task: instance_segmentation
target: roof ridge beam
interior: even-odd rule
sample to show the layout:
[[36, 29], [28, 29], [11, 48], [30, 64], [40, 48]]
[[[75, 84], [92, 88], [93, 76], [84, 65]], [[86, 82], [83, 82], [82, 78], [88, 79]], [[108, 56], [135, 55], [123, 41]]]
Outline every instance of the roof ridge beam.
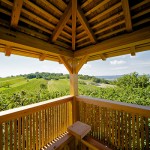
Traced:
[[54, 42], [55, 42], [63, 29], [68, 21], [71, 15], [72, 5], [72, 3], [71, 0], [67, 7], [59, 22], [56, 27], [53, 33], [52, 32], [51, 41]]
[[92, 43], [96, 43], [96, 38], [93, 32], [90, 27], [88, 22], [83, 13], [79, 5], [78, 4], [77, 11], [77, 16], [82, 25], [84, 29], [88, 35], [90, 39], [92, 42]]
[[76, 36], [76, 25], [77, 11], [77, 0], [72, 0], [72, 49], [75, 50]]

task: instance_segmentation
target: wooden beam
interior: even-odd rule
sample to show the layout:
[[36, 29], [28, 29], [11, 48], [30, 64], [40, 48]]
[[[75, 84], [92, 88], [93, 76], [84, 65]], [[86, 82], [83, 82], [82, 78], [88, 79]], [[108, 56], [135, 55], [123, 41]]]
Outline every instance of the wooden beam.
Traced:
[[59, 58], [61, 62], [62, 63], [63, 63], [66, 68], [69, 72], [71, 75], [73, 72], [72, 66], [68, 63], [67, 59], [63, 56], [59, 56]]
[[132, 30], [132, 24], [130, 12], [129, 4], [128, 0], [122, 0], [122, 6], [125, 18], [126, 30], [129, 32], [133, 31]]
[[130, 48], [131, 56], [135, 56], [136, 55], [135, 52], [135, 46], [133, 46]]
[[29, 36], [29, 35], [18, 32], [11, 31], [5, 28], [1, 27], [0, 34], [0, 44], [7, 46], [11, 46], [13, 49], [13, 47], [25, 50], [27, 50], [31, 53], [37, 52], [40, 53], [44, 53], [56, 56], [61, 55], [69, 57], [73, 57], [73, 52], [64, 48], [60, 47], [56, 45], [45, 42], [42, 40], [38, 39], [34, 37]]
[[84, 55], [86, 56], [83, 56], [76, 67], [76, 72], [77, 74], [85, 63], [86, 63], [89, 56], [88, 55]]
[[72, 0], [72, 49], [75, 50], [76, 34], [76, 23], [77, 9], [77, 0]]
[[22, 7], [23, 3], [23, 0], [14, 0], [14, 2], [12, 12], [11, 21], [11, 25], [12, 27], [17, 28], [19, 20]]
[[72, 7], [72, 3], [71, 0], [67, 7], [59, 22], [54, 31], [52, 34], [51, 39], [52, 42], [55, 42], [60, 34], [64, 27], [68, 21], [71, 15]]
[[10, 46], [6, 46], [5, 49], [5, 56], [10, 56], [11, 54], [12, 48]]
[[96, 43], [96, 38], [88, 23], [88, 22], [83, 13], [79, 5], [78, 4], [77, 12], [77, 16], [82, 25], [89, 37], [92, 42], [92, 43]]
[[[107, 40], [103, 41], [102, 42], [95, 45], [89, 46], [80, 50], [74, 52], [74, 56], [77, 57], [81, 57], [85, 55], [93, 55], [100, 54], [108, 52], [117, 51], [115, 50], [130, 48], [132, 46], [136, 46], [141, 45], [146, 43], [150, 43], [150, 37], [149, 30], [150, 32], [150, 27], [147, 27], [140, 30], [130, 33], [129, 33], [112, 38]], [[140, 50], [142, 51], [142, 47]], [[144, 48], [143, 50], [145, 50]]]
[[47, 55], [43, 54], [39, 56], [39, 60], [42, 61], [44, 61], [46, 57], [46, 56]]

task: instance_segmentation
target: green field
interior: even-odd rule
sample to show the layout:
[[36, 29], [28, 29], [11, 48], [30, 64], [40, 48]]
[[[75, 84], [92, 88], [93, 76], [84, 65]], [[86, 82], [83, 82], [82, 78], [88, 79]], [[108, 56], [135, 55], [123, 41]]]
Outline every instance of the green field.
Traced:
[[[46, 80], [42, 78], [35, 78], [29, 79], [25, 77], [21, 76], [16, 76], [18, 77], [0, 78], [0, 111], [4, 110], [22, 106], [50, 99], [67, 95], [69, 95], [69, 79], [54, 79]], [[96, 86], [100, 84], [97, 84], [90, 79], [79, 79], [79, 95], [83, 95], [88, 96], [99, 98], [124, 102], [137, 104], [142, 105], [146, 105], [150, 106], [150, 87], [149, 85], [143, 88], [137, 88], [134, 83], [135, 88], [131, 86], [125, 87], [121, 87], [117, 86], [117, 84], [113, 86], [109, 84], [105, 84], [105, 86], [104, 87], [98, 86]], [[121, 81], [118, 80], [119, 84], [122, 85]], [[142, 87], [144, 85], [142, 82]], [[131, 83], [128, 84], [131, 85]]]

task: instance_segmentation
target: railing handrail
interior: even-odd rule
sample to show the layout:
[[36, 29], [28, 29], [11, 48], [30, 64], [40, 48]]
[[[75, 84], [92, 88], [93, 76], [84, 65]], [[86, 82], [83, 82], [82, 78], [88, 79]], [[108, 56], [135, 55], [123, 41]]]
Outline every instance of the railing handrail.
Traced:
[[2, 111], [0, 113], [0, 124], [6, 121], [10, 120], [24, 116], [31, 114], [35, 112], [39, 112], [37, 111], [42, 110], [49, 108], [50, 106], [54, 106], [64, 103], [66, 103], [72, 100], [73, 96], [69, 95], [68, 96], [64, 96], [59, 98], [57, 98], [50, 100], [45, 101], [33, 104], [27, 105], [28, 106], [23, 106], [21, 107], [8, 110]]
[[148, 106], [144, 106], [135, 104], [131, 104], [122, 102], [118, 102], [109, 100], [102, 99], [89, 97], [85, 96], [76, 96], [76, 100], [79, 101], [84, 102], [88, 104], [91, 104], [96, 105], [101, 107], [105, 107], [116, 110], [128, 112], [136, 114], [138, 114], [142, 115], [146, 117], [150, 117], [150, 107]]

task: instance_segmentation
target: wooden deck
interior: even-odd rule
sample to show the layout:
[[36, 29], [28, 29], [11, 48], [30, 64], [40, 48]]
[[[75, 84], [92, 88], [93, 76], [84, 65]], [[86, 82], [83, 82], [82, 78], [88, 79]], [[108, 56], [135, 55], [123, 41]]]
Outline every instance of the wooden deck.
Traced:
[[[78, 96], [75, 97], [71, 96], [67, 96], [65, 97], [55, 99], [14, 109], [0, 112], [0, 146], [1, 150], [15, 149], [32, 150], [36, 150], [44, 148], [47, 148], [53, 144], [54, 148], [55, 147], [59, 147], [63, 148], [72, 146], [74, 140], [71, 140], [70, 137], [66, 137], [66, 140], [57, 143], [56, 145], [52, 143], [54, 143], [63, 137], [66, 132], [68, 127], [73, 123], [74, 113], [76, 113], [77, 120], [85, 123], [91, 126], [91, 130], [89, 135], [98, 141], [102, 144], [106, 145], [112, 149], [150, 149], [149, 141], [150, 133], [150, 107], [136, 105], [119, 102], [115, 102], [106, 100], [96, 99], [88, 97]], [[76, 103], [76, 110], [73, 114], [74, 108], [73, 104], [74, 98]], [[90, 143], [93, 140], [87, 139]], [[64, 141], [67, 143], [64, 145]], [[81, 147], [85, 149], [85, 146]], [[70, 139], [70, 143], [68, 140]], [[93, 142], [93, 144], [97, 142]]]

